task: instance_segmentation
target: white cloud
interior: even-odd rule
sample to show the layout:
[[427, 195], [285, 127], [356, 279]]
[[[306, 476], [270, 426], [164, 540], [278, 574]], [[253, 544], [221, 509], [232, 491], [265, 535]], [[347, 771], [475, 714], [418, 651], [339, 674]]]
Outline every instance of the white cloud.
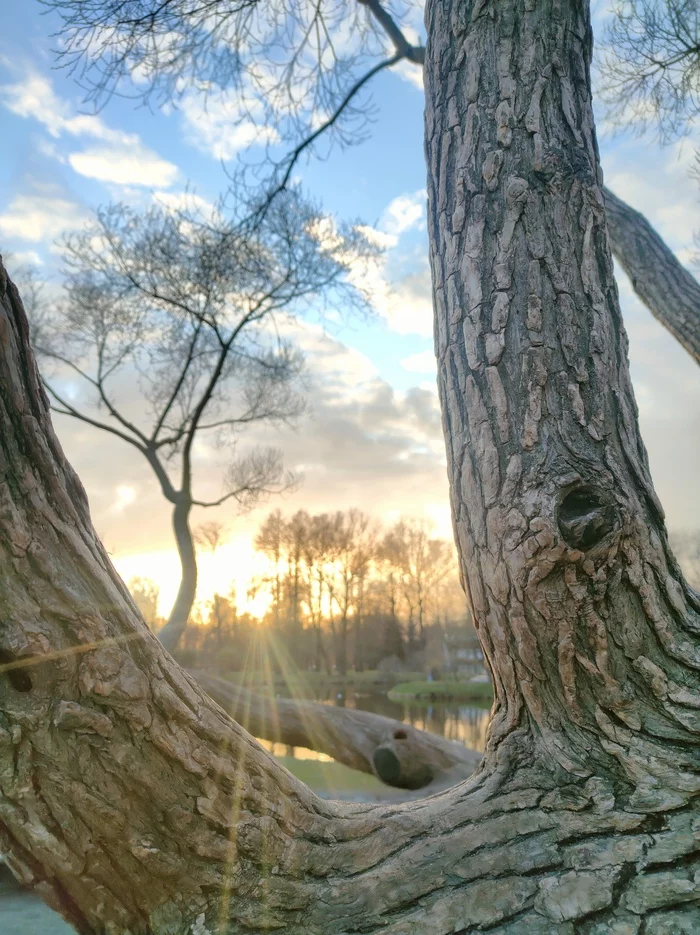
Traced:
[[436, 359], [433, 350], [428, 349], [421, 352], [413, 354], [401, 360], [401, 366], [408, 371], [423, 374], [432, 373], [436, 372]]
[[302, 350], [317, 376], [323, 379], [327, 392], [334, 398], [347, 399], [347, 392], [357, 392], [358, 388], [375, 380], [378, 376], [378, 370], [367, 357], [358, 350], [339, 341], [320, 326], [299, 319], [295, 321], [282, 322], [278, 323], [278, 330]]
[[86, 214], [78, 204], [58, 195], [36, 193], [31, 195], [20, 195], [14, 198], [7, 212], [0, 216], [0, 232], [5, 236], [35, 242], [54, 239], [67, 229], [81, 225], [86, 220]]
[[391, 330], [399, 334], [414, 334], [426, 337], [432, 336], [433, 330], [432, 295], [430, 273], [426, 260], [422, 262], [418, 270], [395, 281], [391, 281], [385, 257], [380, 259], [358, 260], [351, 268], [349, 278], [366, 296], [378, 314], [382, 316]]
[[[379, 256], [367, 258], [360, 256], [348, 261], [348, 280], [362, 293], [377, 312], [384, 318], [391, 330], [401, 334], [416, 334], [430, 337], [433, 331], [432, 292], [429, 267], [423, 254], [414, 262], [415, 271], [398, 279], [390, 273], [390, 252], [398, 247], [401, 235], [413, 229], [423, 229], [424, 223], [425, 190], [420, 190], [414, 193], [401, 195], [393, 199], [382, 214], [378, 228], [363, 226], [358, 228], [368, 240], [386, 251]], [[332, 252], [339, 236], [332, 219], [326, 217], [318, 227], [317, 234], [321, 243]]]
[[424, 71], [422, 67], [404, 59], [391, 70], [403, 80], [422, 92], [424, 88]]
[[413, 193], [400, 195], [392, 200], [383, 213], [379, 226], [382, 231], [390, 235], [399, 236], [410, 229], [420, 229], [424, 222], [425, 204], [427, 195], [424, 189]]
[[30, 266], [43, 266], [43, 261], [39, 254], [33, 250], [24, 251], [14, 252], [12, 255], [12, 259], [15, 265]]
[[162, 159], [151, 151], [138, 144], [124, 149], [108, 147], [95, 147], [69, 156], [69, 164], [78, 174], [101, 181], [124, 185], [139, 185], [151, 188], [167, 188], [177, 179], [178, 171], [176, 166]]
[[185, 95], [181, 107], [188, 141], [201, 151], [219, 160], [229, 160], [241, 150], [254, 143], [263, 144], [279, 142], [279, 135], [274, 127], [257, 124], [241, 110], [239, 97], [232, 93], [227, 93], [218, 89], [209, 91], [205, 94], [192, 92]]
[[211, 202], [193, 192], [187, 190], [178, 192], [159, 192], [155, 194], [154, 200], [174, 213], [181, 210], [191, 213], [199, 213], [205, 216], [210, 217], [214, 215], [216, 211], [216, 206]]
[[[68, 155], [68, 161], [75, 172], [86, 177], [121, 185], [134, 185], [159, 188], [166, 187], [173, 183], [178, 174], [177, 167], [163, 159], [143, 144], [139, 135], [109, 128], [99, 116], [74, 114], [70, 105], [55, 94], [51, 82], [44, 76], [31, 71], [20, 81], [0, 87], [0, 102], [13, 113], [24, 118], [37, 119], [55, 140], [64, 136], [94, 139], [105, 145], [90, 148]], [[43, 153], [64, 162], [65, 158], [50, 141], [42, 141], [38, 146]]]
[[394, 234], [390, 234], [368, 225], [357, 225], [357, 230], [366, 238], [368, 242], [382, 249], [388, 249], [397, 245], [398, 241], [398, 237]]
[[92, 115], [72, 115], [70, 106], [55, 94], [51, 82], [45, 77], [35, 72], [30, 72], [20, 81], [0, 87], [0, 100], [5, 107], [13, 113], [24, 118], [32, 118], [40, 122], [55, 139], [65, 134], [76, 136], [88, 136], [102, 141], [120, 145], [126, 145], [139, 139], [134, 135], [109, 128], [99, 117]]

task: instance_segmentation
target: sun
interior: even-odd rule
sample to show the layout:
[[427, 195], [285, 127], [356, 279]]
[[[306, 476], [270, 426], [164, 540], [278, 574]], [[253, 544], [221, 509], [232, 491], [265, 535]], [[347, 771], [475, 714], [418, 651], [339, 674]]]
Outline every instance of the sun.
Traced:
[[[239, 613], [249, 613], [257, 618], [263, 616], [270, 601], [270, 596], [261, 589], [249, 598], [249, 590], [252, 582], [264, 572], [265, 558], [256, 553], [249, 538], [241, 536], [224, 543], [212, 552], [205, 549], [199, 550], [197, 555], [198, 577], [197, 602], [204, 602], [212, 598], [215, 593], [227, 595], [234, 590]], [[180, 581], [181, 571], [177, 552], [173, 549], [152, 551], [122, 552], [112, 555], [113, 564], [125, 582], [137, 577], [151, 579], [159, 589], [158, 613], [167, 616], [174, 602]]]

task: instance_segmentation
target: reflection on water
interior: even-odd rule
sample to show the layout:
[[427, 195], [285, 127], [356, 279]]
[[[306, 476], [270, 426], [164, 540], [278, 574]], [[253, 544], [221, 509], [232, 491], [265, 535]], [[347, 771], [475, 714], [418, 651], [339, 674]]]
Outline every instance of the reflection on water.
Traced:
[[[338, 694], [332, 690], [322, 690], [309, 697], [313, 700], [327, 704], [334, 704], [378, 714], [408, 723], [415, 727], [462, 743], [466, 746], [483, 752], [491, 707], [473, 703], [442, 703], [438, 702], [424, 703], [402, 703], [391, 701], [383, 692], [349, 687], [342, 693]], [[300, 747], [291, 747], [284, 744], [259, 741], [265, 748], [277, 756], [294, 756], [300, 759], [312, 759], [326, 762], [331, 759], [325, 754]]]

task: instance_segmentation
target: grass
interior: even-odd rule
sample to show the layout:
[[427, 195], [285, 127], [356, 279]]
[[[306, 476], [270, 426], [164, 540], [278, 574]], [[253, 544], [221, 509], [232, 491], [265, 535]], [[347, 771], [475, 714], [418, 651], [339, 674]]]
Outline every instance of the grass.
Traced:
[[423, 680], [416, 680], [397, 684], [388, 693], [388, 697], [392, 700], [398, 702], [412, 700], [447, 701], [466, 700], [474, 700], [491, 701], [493, 697], [492, 685], [488, 682], [466, 682], [450, 680], [438, 680], [430, 682]]
[[290, 772], [319, 794], [328, 797], [348, 798], [381, 797], [386, 793], [388, 787], [373, 775], [361, 772], [334, 761], [323, 761], [308, 759], [299, 759], [288, 756], [276, 757]]
[[[384, 691], [402, 681], [423, 679], [423, 673], [387, 673], [376, 670], [369, 670], [358, 672], [350, 672], [345, 676], [315, 671], [297, 671], [291, 676], [286, 676], [276, 673], [272, 676], [272, 684], [276, 689], [288, 687], [294, 695], [305, 696], [321, 689], [340, 689], [346, 687], [376, 687]], [[271, 679], [270, 673], [259, 670], [247, 670], [222, 673], [222, 676], [234, 684], [257, 691], [270, 685]]]

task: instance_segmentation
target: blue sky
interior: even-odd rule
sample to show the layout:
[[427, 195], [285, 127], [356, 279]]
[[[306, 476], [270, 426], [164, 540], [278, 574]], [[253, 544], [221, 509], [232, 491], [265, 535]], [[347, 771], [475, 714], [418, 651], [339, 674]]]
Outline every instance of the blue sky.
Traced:
[[[286, 510], [361, 507], [388, 522], [403, 513], [432, 516], [440, 533], [450, 534], [440, 419], [435, 395], [424, 204], [425, 173], [422, 134], [423, 97], [417, 74], [408, 67], [401, 75], [384, 71], [371, 86], [376, 118], [368, 141], [300, 166], [299, 175], [310, 193], [340, 219], [360, 218], [383, 234], [390, 248], [376, 273], [376, 310], [373, 320], [330, 322], [325, 333], [309, 325], [296, 336], [307, 354], [314, 387], [310, 416], [296, 429], [273, 440], [282, 444], [289, 465], [304, 469], [306, 484], [280, 505]], [[52, 244], [61, 231], [82, 224], [95, 207], [115, 199], [146, 206], [155, 194], [176, 199], [188, 187], [212, 202], [227, 184], [220, 158], [234, 158], [241, 134], [217, 99], [210, 103], [190, 94], [179, 109], [151, 110], [114, 96], [97, 115], [82, 105], [82, 92], [70, 74], [53, 68], [52, 37], [59, 24], [54, 14], [43, 15], [36, 0], [6, 6], [0, 43], [0, 250], [38, 264], [42, 275], [55, 278], [61, 258]], [[628, 283], [620, 276], [623, 309], [630, 337], [632, 371], [654, 477], [672, 529], [696, 526], [700, 497], [695, 479], [700, 451], [700, 374], [689, 357], [634, 298]], [[170, 540], [168, 512], [145, 466], [119, 445], [65, 419], [57, 419], [58, 434], [88, 489], [95, 523], [125, 576], [145, 572], [161, 582], [166, 603], [178, 568]], [[604, 172], [610, 188], [647, 215], [685, 263], [692, 258], [694, 232], [700, 225], [698, 185], [687, 177], [694, 153], [693, 139], [662, 149], [650, 139], [608, 134], [603, 112], [598, 114]], [[227, 575], [242, 580], [250, 573], [249, 536], [263, 514], [245, 517], [217, 516], [230, 527], [230, 546], [203, 561], [202, 598]], [[202, 481], [215, 486], [220, 466], [211, 452], [201, 452]], [[594, 3], [598, 22], [606, 15], [607, 3]]]

